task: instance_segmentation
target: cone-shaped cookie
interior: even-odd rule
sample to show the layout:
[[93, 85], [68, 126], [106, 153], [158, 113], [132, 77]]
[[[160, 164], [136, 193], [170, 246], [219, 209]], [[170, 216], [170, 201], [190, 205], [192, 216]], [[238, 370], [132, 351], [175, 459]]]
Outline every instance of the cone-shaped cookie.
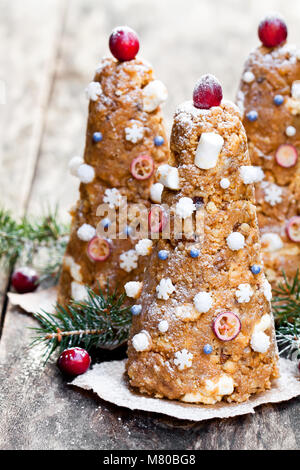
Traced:
[[175, 217], [189, 221], [186, 234], [178, 240], [172, 231], [169, 238], [159, 240], [153, 249], [149, 265], [145, 275], [141, 297], [137, 302], [142, 307], [140, 315], [134, 316], [131, 337], [129, 344], [127, 369], [131, 384], [142, 392], [159, 397], [210, 404], [224, 399], [228, 401], [244, 401], [253, 393], [270, 388], [272, 378], [277, 376], [277, 352], [270, 303], [271, 293], [270, 286], [263, 273], [252, 180], [260, 176], [250, 165], [245, 134], [238, 109], [233, 103], [223, 101], [220, 105], [222, 95], [220, 85], [213, 76], [204, 76], [194, 90], [194, 103], [186, 102], [176, 110], [171, 138], [171, 161], [179, 173], [180, 190], [176, 192], [164, 188], [162, 200], [175, 210], [170, 212], [171, 226], [175, 223]]
[[[143, 270], [143, 250], [135, 251], [135, 240], [130, 237], [130, 227], [116, 225], [117, 238], [109, 235], [113, 221], [102, 211], [96, 216], [98, 206], [105, 204], [109, 210], [119, 212], [119, 207], [124, 201], [121, 197], [127, 197], [128, 214], [133, 203], [150, 205], [150, 190], [153, 199], [158, 202], [161, 195], [162, 185], [154, 185], [155, 167], [168, 159], [168, 148], [160, 105], [166, 98], [166, 89], [160, 81], [154, 79], [151, 65], [135, 58], [138, 47], [137, 38], [134, 32], [128, 28], [122, 28], [113, 32], [110, 41], [110, 46], [113, 53], [119, 60], [104, 58], [97, 69], [94, 79], [87, 88], [87, 95], [89, 99], [89, 109], [84, 160], [76, 157], [70, 161], [70, 171], [81, 179], [79, 200], [72, 213], [72, 222], [70, 240], [65, 254], [59, 288], [58, 302], [65, 303], [72, 297], [76, 300], [83, 300], [86, 295], [84, 284], [96, 288], [98, 282], [104, 290], [108, 281], [111, 290], [119, 286], [123, 288], [124, 283], [132, 279], [139, 279]], [[101, 229], [108, 230], [108, 235], [96, 236], [97, 223]], [[134, 41], [121, 41], [129, 34]]]
[[251, 53], [245, 65], [237, 98], [238, 103], [244, 115], [243, 121], [248, 138], [250, 157], [252, 164], [261, 168], [264, 173], [264, 178], [256, 184], [256, 202], [266, 276], [272, 284], [281, 277], [283, 269], [288, 277], [293, 277], [300, 266], [300, 161], [299, 157], [300, 145], [300, 50], [284, 43], [287, 33], [285, 23], [280, 18], [272, 17], [262, 21], [259, 28], [259, 35], [263, 44]]

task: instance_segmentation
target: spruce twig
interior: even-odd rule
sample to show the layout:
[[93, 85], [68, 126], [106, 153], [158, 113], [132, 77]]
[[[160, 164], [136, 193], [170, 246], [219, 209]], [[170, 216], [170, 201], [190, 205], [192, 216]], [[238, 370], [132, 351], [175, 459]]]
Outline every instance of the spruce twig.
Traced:
[[99, 347], [109, 349], [113, 349], [124, 343], [128, 338], [131, 320], [130, 306], [124, 306], [125, 294], [118, 296], [116, 291], [110, 294], [108, 285], [106, 295], [99, 289], [99, 294], [96, 294], [91, 288], [87, 287], [88, 297], [85, 302], [72, 302], [66, 307], [58, 304], [53, 314], [45, 312], [34, 314], [35, 318], [39, 321], [40, 327], [32, 328], [35, 332], [36, 336], [31, 345], [43, 344], [45, 348], [45, 363], [56, 349], [60, 353], [65, 349], [79, 345], [88, 350], [94, 347]]

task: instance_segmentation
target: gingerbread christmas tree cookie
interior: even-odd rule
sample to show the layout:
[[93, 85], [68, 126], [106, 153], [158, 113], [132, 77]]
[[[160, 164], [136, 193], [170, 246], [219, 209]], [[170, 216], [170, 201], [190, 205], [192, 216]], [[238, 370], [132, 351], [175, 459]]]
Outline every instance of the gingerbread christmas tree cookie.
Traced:
[[284, 270], [288, 277], [293, 277], [300, 265], [300, 162], [299, 158], [300, 142], [300, 50], [286, 43], [287, 28], [283, 20], [277, 16], [271, 16], [264, 19], [259, 26], [259, 37], [263, 44], [251, 53], [245, 65], [239, 90], [237, 100], [243, 114], [243, 121], [248, 138], [250, 157], [253, 165], [258, 166], [265, 175], [256, 185], [256, 200], [258, 220], [261, 233], [262, 248], [266, 274], [271, 283], [279, 280]]
[[[136, 299], [131, 336], [129, 341], [127, 370], [131, 385], [146, 394], [189, 402], [212, 404], [223, 399], [229, 401], [244, 402], [251, 394], [271, 388], [271, 379], [277, 376], [277, 354], [270, 303], [271, 290], [262, 270], [261, 251], [254, 200], [254, 182], [261, 179], [262, 173], [260, 169], [250, 165], [246, 137], [238, 109], [232, 102], [222, 101], [222, 88], [213, 76], [204, 76], [196, 85], [192, 102], [186, 102], [176, 110], [171, 138], [171, 157], [169, 165], [178, 176], [178, 190], [164, 188], [162, 199], [165, 208], [169, 207], [170, 233], [163, 233], [153, 248], [142, 286], [134, 282], [125, 286], [128, 295]], [[178, 227], [178, 221], [182, 221], [182, 233], [171, 228]]]
[[[140, 204], [144, 207], [150, 206], [150, 195], [155, 202], [160, 202], [162, 186], [154, 181], [156, 167], [168, 160], [168, 145], [160, 106], [165, 100], [167, 95], [165, 86], [153, 77], [153, 70], [149, 64], [135, 57], [139, 48], [139, 42], [135, 32], [125, 26], [114, 30], [110, 38], [110, 48], [115, 58], [104, 58], [99, 64], [93, 81], [88, 85], [86, 92], [89, 103], [89, 109], [84, 157], [74, 157], [70, 163], [70, 172], [80, 179], [80, 193], [78, 202], [72, 212], [72, 223], [70, 239], [63, 262], [63, 269], [59, 286], [59, 303], [65, 303], [71, 298], [81, 301], [86, 297], [85, 284], [97, 289], [98, 282], [104, 290], [108, 282], [112, 290], [133, 279], [139, 279], [144, 269], [145, 249], [143, 243], [139, 245], [139, 250], [134, 249], [137, 242], [132, 236], [130, 224], [135, 213], [131, 209], [133, 205]], [[119, 210], [127, 205], [128, 224], [119, 221]], [[148, 251], [152, 248], [146, 242]]]

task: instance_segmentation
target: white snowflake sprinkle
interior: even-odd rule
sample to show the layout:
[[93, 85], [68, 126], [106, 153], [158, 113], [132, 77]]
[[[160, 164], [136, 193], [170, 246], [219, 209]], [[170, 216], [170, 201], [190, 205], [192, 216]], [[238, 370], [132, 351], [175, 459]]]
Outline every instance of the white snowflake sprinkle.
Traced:
[[183, 370], [191, 367], [192, 365], [193, 354], [191, 353], [186, 349], [182, 349], [181, 351], [177, 351], [175, 354], [174, 364], [178, 367], [179, 370]]
[[162, 278], [160, 282], [156, 287], [156, 290], [158, 299], [168, 300], [170, 295], [174, 292], [175, 288], [170, 278]]
[[253, 291], [248, 283], [244, 283], [246, 284], [240, 284], [238, 287], [238, 288], [235, 293], [237, 300], [240, 303], [248, 303], [250, 300], [253, 294]]
[[99, 82], [90, 82], [85, 91], [86, 93], [87, 98], [93, 101], [97, 101], [98, 97], [102, 94], [102, 88]]
[[248, 165], [249, 166], [241, 166], [239, 170], [240, 176], [244, 184], [249, 184], [256, 183], [262, 181], [264, 177], [264, 173], [261, 167]]
[[265, 196], [264, 198], [266, 202], [267, 202], [272, 206], [274, 206], [282, 202], [282, 188], [281, 188], [275, 184], [268, 184], [264, 186], [264, 190]]
[[110, 208], [115, 208], [120, 206], [122, 202], [122, 196], [120, 192], [115, 188], [111, 188], [113, 189], [106, 189], [104, 194], [103, 202], [108, 203]]
[[128, 251], [121, 254], [120, 257], [120, 267], [127, 272], [131, 272], [133, 270], [137, 268], [138, 264], [137, 265], [138, 259], [138, 255], [134, 249]]
[[144, 127], [136, 123], [133, 123], [130, 127], [126, 127], [125, 130], [125, 137], [127, 141], [129, 141], [134, 144], [142, 140], [144, 135]]

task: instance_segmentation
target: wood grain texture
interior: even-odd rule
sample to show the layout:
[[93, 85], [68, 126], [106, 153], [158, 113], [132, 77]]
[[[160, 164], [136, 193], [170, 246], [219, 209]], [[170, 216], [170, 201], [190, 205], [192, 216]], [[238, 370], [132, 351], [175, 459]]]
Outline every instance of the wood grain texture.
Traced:
[[[67, 174], [67, 162], [72, 155], [81, 153], [83, 149], [87, 106], [83, 93], [85, 86], [92, 78], [95, 66], [101, 56], [108, 53], [107, 38], [111, 29], [118, 24], [129, 24], [139, 32], [142, 42], [141, 55], [153, 63], [157, 76], [168, 85], [169, 99], [165, 109], [166, 119], [170, 130], [175, 105], [190, 97], [195, 80], [203, 73], [215, 73], [223, 83], [225, 96], [233, 100], [235, 94], [243, 62], [252, 47], [257, 44], [256, 31], [259, 18], [269, 10], [280, 10], [288, 20], [291, 40], [300, 44], [299, 18], [300, 8], [298, 0], [266, 0], [262, 2], [243, 2], [239, 0], [191, 0], [187, 3], [182, 0], [74, 0], [70, 3], [60, 0], [36, 0], [5, 2], [0, 3], [2, 18], [0, 25], [1, 46], [6, 53], [1, 54], [1, 79], [5, 80], [8, 100], [6, 105], [0, 109], [2, 143], [0, 180], [1, 202], [22, 214], [28, 201], [29, 213], [39, 213], [45, 205], [59, 203], [63, 218], [76, 198], [78, 181]], [[181, 422], [168, 417], [138, 412], [133, 412], [104, 403], [94, 396], [67, 386], [54, 364], [49, 364], [43, 369], [39, 351], [28, 350], [31, 333], [27, 328], [35, 325], [34, 319], [9, 306], [0, 345], [0, 449], [287, 449], [298, 449], [300, 445], [299, 399], [277, 405], [260, 407], [255, 415], [199, 423]]]

